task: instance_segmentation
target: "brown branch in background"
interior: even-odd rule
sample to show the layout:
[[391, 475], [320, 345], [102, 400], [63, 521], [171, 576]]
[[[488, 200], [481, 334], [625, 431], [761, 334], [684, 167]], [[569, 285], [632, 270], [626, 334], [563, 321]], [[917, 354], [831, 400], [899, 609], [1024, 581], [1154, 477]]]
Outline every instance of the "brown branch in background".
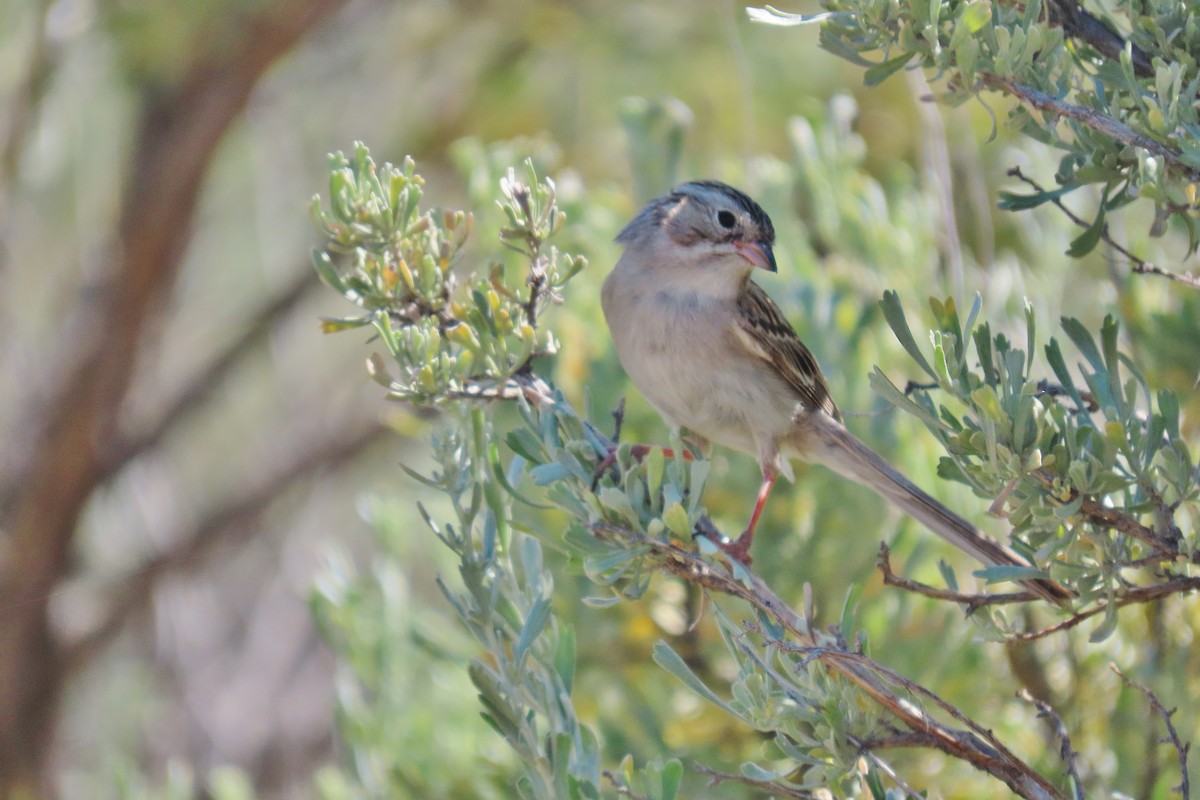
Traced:
[[[1107, 223], [1102, 228], [1100, 236], [1101, 240], [1130, 261], [1132, 271], [1137, 274], [1145, 274], [1163, 277], [1169, 280], [1181, 283], [1191, 288], [1200, 289], [1200, 277], [1187, 273], [1175, 273], [1138, 257], [1111, 237]], [[1056, 197], [1050, 201], [1057, 207], [1076, 225], [1086, 228], [1091, 224], [1071, 211], [1060, 198]], [[1038, 192], [1044, 192], [1043, 186], [1025, 175], [1019, 167], [1012, 167], [1006, 174], [1025, 183]]]
[[1171, 719], [1178, 709], [1168, 710], [1154, 692], [1146, 686], [1129, 677], [1114, 664], [1110, 663], [1110, 669], [1121, 678], [1126, 685], [1136, 689], [1144, 695], [1152, 708], [1162, 719], [1167, 732], [1167, 738], [1163, 739], [1163, 743], [1170, 743], [1176, 751], [1181, 775], [1181, 783], [1173, 788], [1186, 800], [1190, 800], [1190, 784], [1187, 763], [1191, 742], [1182, 742]]
[[1068, 37], [1085, 42], [1106, 58], [1119, 62], [1127, 47], [1130, 49], [1131, 61], [1135, 74], [1143, 78], [1153, 77], [1155, 73], [1151, 55], [1136, 44], [1127, 40], [1085, 9], [1075, 0], [1052, 0], [1048, 5], [1051, 23], [1059, 23]]
[[929, 85], [922, 70], [907, 70], [906, 75], [924, 131], [922, 138], [922, 161], [927, 185], [936, 199], [942, 223], [939, 227], [938, 242], [942, 262], [950, 280], [953, 295], [960, 303], [964, 298], [964, 266], [955, 199], [951, 165], [945, 125], [939, 108], [933, 101]]
[[65, 359], [66, 369], [34, 416], [31, 445], [14, 478], [13, 502], [4, 519], [7, 537], [4, 562], [0, 563], [0, 606], [7, 616], [0, 630], [0, 796], [38, 797], [47, 786], [47, 758], [65, 675], [60, 646], [50, 625], [49, 602], [55, 587], [67, 572], [80, 514], [105, 473], [104, 466], [117, 443], [118, 418], [132, 379], [136, 353], [171, 286], [187, 247], [192, 219], [204, 177], [220, 142], [268, 68], [314, 27], [342, 5], [345, 0], [300, 0], [267, 4], [238, 23], [245, 39], [199, 55], [177, 85], [145, 88], [115, 238], [109, 250], [109, 263], [101, 290], [81, 295], [65, 330], [87, 333], [64, 339], [74, 349]]
[[[911, 731], [929, 736], [929, 747], [966, 762], [1003, 782], [1015, 793], [1025, 798], [1063, 798], [1062, 794], [1047, 780], [1010, 752], [990, 731], [974, 722], [935, 694], [887, 669], [877, 662], [857, 654], [820, 645], [804, 620], [750, 569], [736, 567], [737, 577], [717, 570], [701, 556], [667, 542], [651, 539], [624, 528], [602, 522], [591, 525], [592, 532], [600, 538], [651, 551], [660, 568], [684, 580], [713, 591], [742, 599], [769, 616], [797, 639], [815, 661], [855, 686]], [[936, 706], [965, 727], [959, 728], [938, 721], [922, 711], [910, 698], [913, 694]], [[702, 534], [713, 535], [715, 531], [708, 522]]]
[[287, 459], [273, 470], [254, 478], [236, 495], [210, 511], [195, 523], [191, 530], [177, 537], [175, 543], [113, 583], [104, 619], [66, 649], [64, 660], [70, 672], [88, 666], [93, 654], [104, 647], [124, 626], [138, 609], [147, 608], [155, 588], [168, 576], [196, 568], [215, 547], [241, 540], [254, 530], [257, 521], [275, 499], [288, 488], [320, 471], [338, 467], [358, 456], [373, 443], [383, 440], [387, 429], [377, 421], [371, 421], [351, 429], [340, 429], [319, 442], [307, 444], [304, 451]]
[[1017, 697], [1035, 706], [1039, 717], [1047, 721], [1050, 727], [1060, 744], [1059, 755], [1063, 762], [1072, 781], [1072, 794], [1073, 800], [1084, 800], [1083, 784], [1079, 774], [1076, 759], [1077, 754], [1071, 745], [1069, 733], [1064, 722], [1048, 703], [1032, 695], [1028, 690], [1023, 689], [1017, 693]]
[[135, 436], [117, 443], [103, 466], [100, 481], [107, 481], [136, 457], [155, 448], [170, 431], [175, 429], [194, 411], [206, 401], [247, 353], [266, 337], [277, 323], [295, 308], [309, 290], [319, 284], [317, 273], [310, 268], [299, 271], [290, 284], [252, 314], [250, 320], [238, 336], [231, 341], [181, 388], [177, 390], [175, 397], [159, 412], [155, 421]]

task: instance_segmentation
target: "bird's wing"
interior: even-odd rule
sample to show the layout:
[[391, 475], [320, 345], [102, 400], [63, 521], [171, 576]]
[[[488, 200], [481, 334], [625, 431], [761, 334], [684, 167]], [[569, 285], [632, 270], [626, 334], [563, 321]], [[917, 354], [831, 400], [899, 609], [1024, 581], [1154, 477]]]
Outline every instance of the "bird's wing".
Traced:
[[772, 365], [783, 379], [797, 392], [804, 407], [810, 411], [822, 411], [839, 420], [841, 415], [828, 390], [824, 377], [816, 360], [788, 322], [775, 302], [754, 282], [747, 281], [745, 290], [738, 297], [738, 310], [737, 337], [750, 353]]

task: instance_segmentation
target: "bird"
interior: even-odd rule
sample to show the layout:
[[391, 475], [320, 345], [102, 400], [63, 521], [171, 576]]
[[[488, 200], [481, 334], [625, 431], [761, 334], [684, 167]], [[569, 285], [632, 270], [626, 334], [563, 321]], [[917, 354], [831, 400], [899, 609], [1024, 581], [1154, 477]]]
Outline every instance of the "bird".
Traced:
[[[1030, 567], [1029, 563], [924, 492], [848, 430], [817, 361], [774, 302], [752, 278], [756, 270], [777, 273], [774, 224], [761, 206], [742, 191], [715, 179], [686, 182], [648, 203], [615, 238], [624, 251], [602, 285], [601, 304], [622, 368], [647, 401], [670, 426], [682, 428], [705, 450], [712, 443], [756, 456], [763, 477], [748, 525], [737, 540], [720, 545], [729, 557], [749, 565], [751, 540], [773, 486], [782, 474], [792, 481], [791, 457], [824, 465], [840, 475], [873, 490], [938, 535], [985, 564]], [[1060, 605], [1073, 595], [1049, 579], [1026, 579], [1021, 584], [1040, 597]]]

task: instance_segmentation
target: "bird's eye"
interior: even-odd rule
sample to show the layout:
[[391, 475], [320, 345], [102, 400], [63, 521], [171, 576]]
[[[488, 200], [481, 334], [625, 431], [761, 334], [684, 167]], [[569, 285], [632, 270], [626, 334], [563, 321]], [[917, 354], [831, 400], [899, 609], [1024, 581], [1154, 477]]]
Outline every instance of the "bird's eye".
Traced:
[[731, 212], [727, 210], [720, 210], [717, 215], [717, 221], [725, 229], [731, 229], [735, 226], [736, 220], [735, 215]]

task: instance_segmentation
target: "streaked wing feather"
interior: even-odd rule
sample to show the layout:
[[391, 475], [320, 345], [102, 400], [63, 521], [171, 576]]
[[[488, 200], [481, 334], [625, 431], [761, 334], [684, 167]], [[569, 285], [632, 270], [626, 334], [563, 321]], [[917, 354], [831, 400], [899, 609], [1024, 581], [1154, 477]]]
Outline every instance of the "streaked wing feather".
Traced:
[[816, 360], [792, 328], [775, 302], [754, 282], [747, 280], [746, 289], [738, 298], [739, 338], [750, 352], [772, 364], [783, 378], [797, 393], [806, 409], [815, 411], [820, 410], [839, 420], [841, 415], [828, 390], [824, 377]]

